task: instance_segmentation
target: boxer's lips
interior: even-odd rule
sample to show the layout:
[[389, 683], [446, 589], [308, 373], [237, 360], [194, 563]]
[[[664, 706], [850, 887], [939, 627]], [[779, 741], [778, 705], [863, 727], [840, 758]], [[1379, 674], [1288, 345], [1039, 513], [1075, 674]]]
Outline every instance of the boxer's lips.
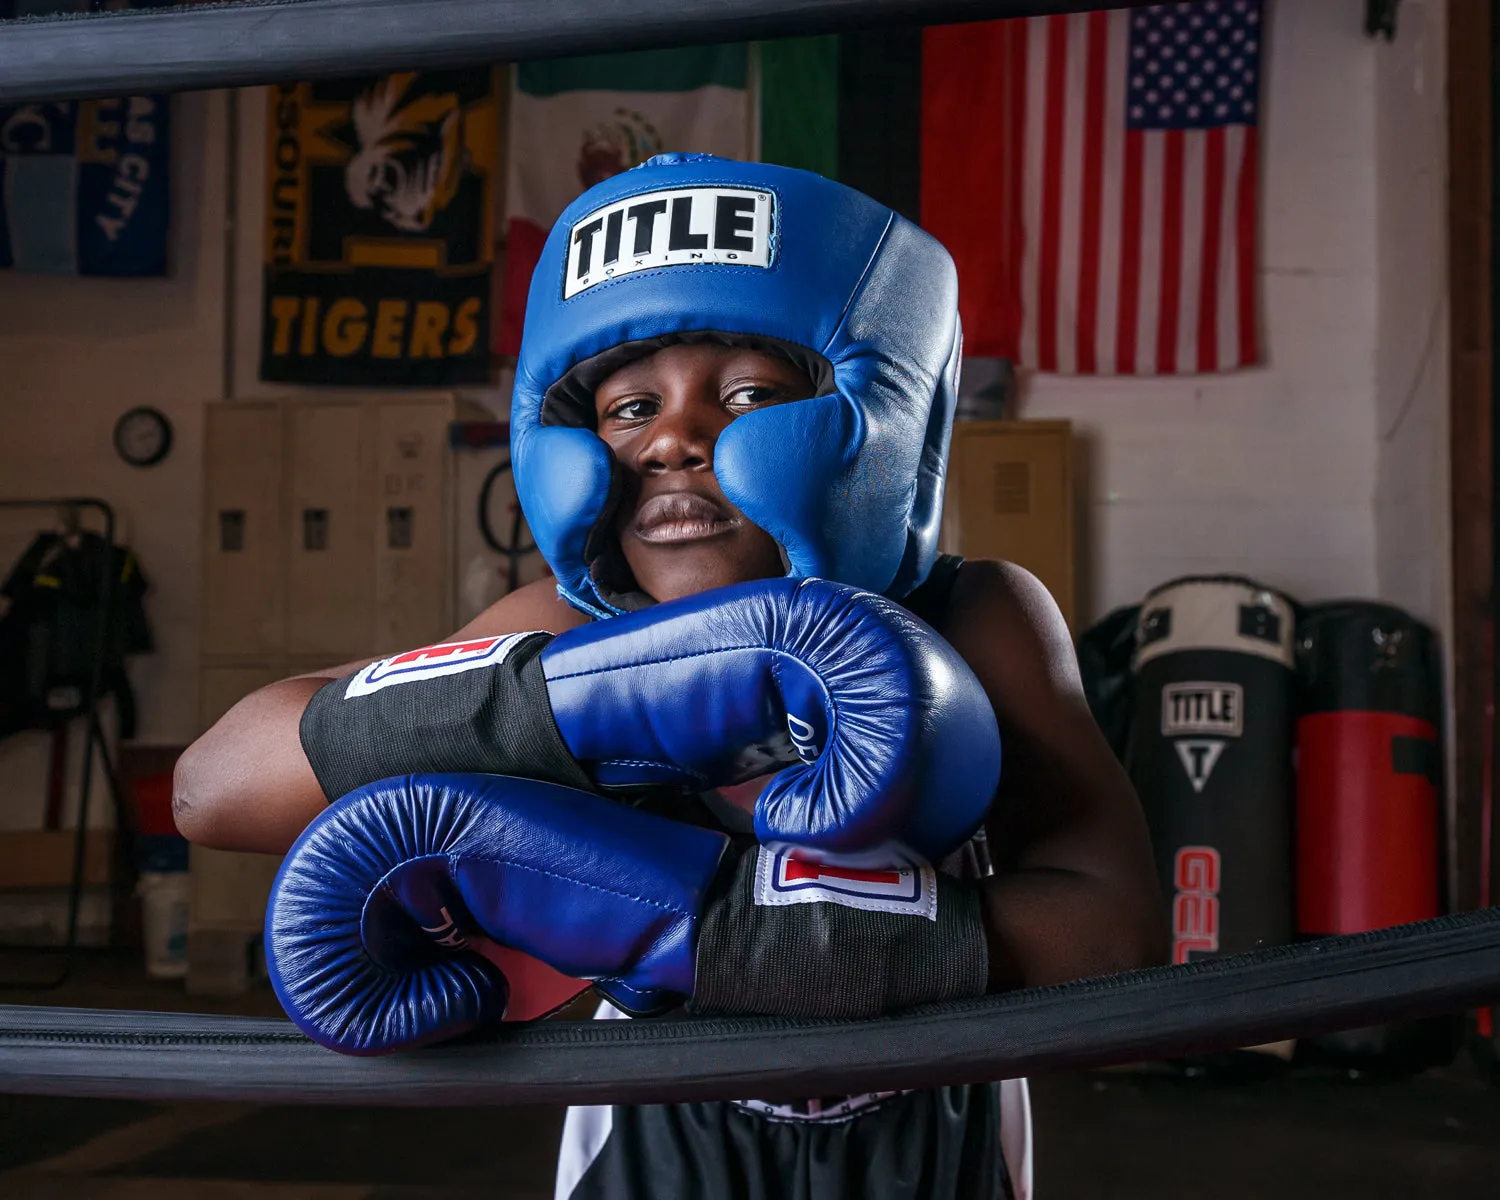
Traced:
[[673, 492], [649, 498], [643, 503], [632, 524], [631, 531], [639, 540], [656, 545], [682, 544], [718, 536], [732, 531], [739, 526], [740, 520], [710, 498], [692, 492]]

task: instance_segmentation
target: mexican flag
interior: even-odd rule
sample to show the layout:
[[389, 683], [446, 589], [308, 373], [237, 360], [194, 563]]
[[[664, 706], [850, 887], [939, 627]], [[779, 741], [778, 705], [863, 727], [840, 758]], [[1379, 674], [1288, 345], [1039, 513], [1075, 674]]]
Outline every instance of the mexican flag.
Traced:
[[704, 152], [740, 159], [762, 159], [836, 175], [838, 39], [812, 38], [761, 44], [708, 46], [516, 64], [512, 70], [506, 148], [505, 262], [494, 342], [498, 354], [513, 355], [518, 351], [530, 278], [548, 232], [567, 204], [588, 187], [662, 152]]

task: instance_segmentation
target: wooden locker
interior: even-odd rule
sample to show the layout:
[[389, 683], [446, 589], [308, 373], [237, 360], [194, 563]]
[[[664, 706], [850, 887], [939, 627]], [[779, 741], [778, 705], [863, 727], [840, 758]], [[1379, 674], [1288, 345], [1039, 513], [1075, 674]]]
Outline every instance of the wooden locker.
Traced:
[[452, 525], [449, 500], [451, 452], [448, 445], [448, 426], [453, 417], [452, 402], [442, 401], [379, 404], [366, 412], [373, 426], [374, 524], [374, 653], [384, 653], [439, 641], [453, 631], [452, 574]]
[[207, 407], [205, 458], [204, 582], [202, 604], [202, 652], [209, 656], [263, 656], [279, 653], [284, 645], [284, 577], [281, 529], [283, 463], [280, 408], [273, 404], [212, 404]]
[[1071, 629], [1075, 614], [1075, 545], [1070, 423], [1066, 421], [963, 421], [955, 424], [950, 454], [941, 539], [943, 550], [974, 558], [997, 558], [1013, 562], [1034, 573], [1053, 595]]
[[303, 403], [286, 406], [286, 455], [288, 482], [288, 507], [284, 543], [287, 555], [287, 650], [296, 655], [327, 654], [333, 662], [356, 657], [371, 646], [371, 521], [365, 495], [362, 445], [363, 405]]

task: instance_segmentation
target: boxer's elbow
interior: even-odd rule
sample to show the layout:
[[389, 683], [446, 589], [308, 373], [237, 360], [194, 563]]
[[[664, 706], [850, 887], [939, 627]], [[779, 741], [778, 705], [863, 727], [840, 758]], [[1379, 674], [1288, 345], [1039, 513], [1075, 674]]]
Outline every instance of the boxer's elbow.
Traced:
[[271, 853], [283, 853], [312, 818], [325, 807], [325, 799], [299, 742], [298, 725], [308, 699], [324, 680], [299, 678], [271, 685], [241, 700], [182, 754], [174, 771], [173, 815], [179, 832], [192, 842], [217, 849]]
[[309, 821], [326, 806], [320, 791], [286, 778], [286, 773], [264, 768], [241, 750], [200, 740], [181, 757], [174, 772], [173, 817], [179, 832], [192, 843], [212, 849], [253, 853], [280, 854], [286, 851]]
[[1170, 959], [1170, 939], [1159, 890], [1154, 875], [1135, 874], [1089, 878], [1089, 922], [1095, 928], [1091, 940], [1097, 960], [1097, 974], [1115, 973], [1165, 965]]
[[308, 822], [326, 805], [320, 791], [292, 772], [278, 768], [273, 757], [261, 754], [255, 746], [241, 746], [209, 734], [184, 752], [174, 771], [173, 814], [178, 831], [192, 843], [213, 849], [261, 853], [284, 853]]
[[233, 848], [221, 845], [228, 835], [232, 835], [234, 798], [224, 783], [222, 772], [215, 772], [213, 747], [204, 747], [205, 738], [200, 738], [187, 749], [177, 761], [173, 775], [172, 813], [178, 833], [193, 843], [218, 848]]
[[1144, 967], [1167, 965], [1172, 959], [1170, 935], [1164, 920], [1152, 920], [1146, 923], [1150, 927], [1145, 931], [1141, 944], [1142, 951], [1139, 966]]
[[1148, 914], [1121, 921], [1114, 939], [1113, 954], [1114, 961], [1109, 967], [1113, 973], [1166, 965], [1170, 960], [1170, 940], [1165, 922], [1154, 909]]
[[1019, 987], [1052, 985], [1159, 965], [1167, 960], [1166, 930], [1153, 881], [1124, 880], [1058, 868], [1036, 868], [991, 876], [982, 886], [981, 893], [990, 957], [990, 991], [1001, 991]]

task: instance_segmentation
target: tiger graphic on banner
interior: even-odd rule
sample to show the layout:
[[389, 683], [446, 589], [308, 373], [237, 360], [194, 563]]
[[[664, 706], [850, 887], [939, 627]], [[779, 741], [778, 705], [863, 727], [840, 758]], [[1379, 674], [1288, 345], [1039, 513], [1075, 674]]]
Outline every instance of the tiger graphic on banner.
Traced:
[[499, 138], [496, 70], [488, 68], [400, 73], [356, 80], [281, 85], [270, 90], [267, 150], [267, 212], [261, 378], [279, 382], [427, 387], [482, 382], [488, 378], [490, 273], [493, 259], [493, 202]]

